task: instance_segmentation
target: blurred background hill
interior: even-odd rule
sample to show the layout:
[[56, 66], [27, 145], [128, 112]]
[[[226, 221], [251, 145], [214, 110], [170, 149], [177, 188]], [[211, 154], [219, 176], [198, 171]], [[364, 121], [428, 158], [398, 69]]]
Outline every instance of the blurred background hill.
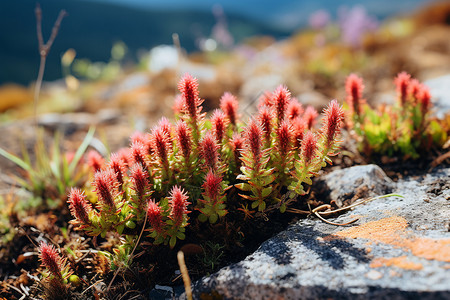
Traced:
[[[222, 1], [194, 0], [190, 1], [176, 0], [154, 0], [150, 1], [136, 0], [99, 0], [95, 1], [79, 0], [42, 0], [44, 40], [48, 38], [52, 26], [60, 9], [65, 9], [69, 14], [64, 20], [57, 38], [51, 50], [46, 67], [45, 80], [55, 80], [61, 77], [61, 55], [70, 48], [76, 49], [77, 58], [86, 58], [92, 61], [108, 61], [111, 56], [111, 48], [115, 42], [123, 41], [129, 50], [125, 62], [135, 63], [139, 53], [161, 44], [172, 44], [172, 33], [178, 33], [182, 48], [189, 52], [199, 51], [199, 40], [209, 37], [218, 17], [212, 11], [215, 4], [219, 4], [223, 8], [228, 30], [236, 44], [249, 37], [265, 35], [279, 40], [288, 37], [306, 25], [310, 14], [319, 9], [327, 10], [333, 17], [337, 14], [339, 6], [346, 5], [350, 7], [360, 2], [351, 0], [343, 1], [326, 0], [314, 1], [302, 1], [286, 0], [282, 1], [260, 0], [238, 1], [234, 0]], [[27, 85], [36, 78], [39, 61], [34, 10], [36, 0], [1, 0], [0, 8], [0, 84], [11, 82]], [[432, 1], [428, 0], [370, 0], [362, 3], [368, 12], [380, 20], [399, 13], [406, 13]]]

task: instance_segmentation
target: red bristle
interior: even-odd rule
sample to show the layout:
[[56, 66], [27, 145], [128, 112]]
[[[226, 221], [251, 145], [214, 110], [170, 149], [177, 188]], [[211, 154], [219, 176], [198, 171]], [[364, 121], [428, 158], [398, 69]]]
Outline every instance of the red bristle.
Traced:
[[137, 195], [140, 197], [144, 196], [147, 192], [149, 186], [148, 173], [143, 167], [141, 164], [136, 164], [131, 168], [130, 175], [133, 184], [133, 188]]
[[128, 168], [132, 163], [132, 159], [130, 155], [131, 148], [122, 148], [118, 150], [117, 154], [118, 158], [122, 161], [124, 168], [124, 172], [126, 172]]
[[362, 98], [364, 88], [363, 79], [359, 77], [355, 74], [351, 74], [346, 78], [345, 88], [347, 96], [346, 97], [346, 101], [352, 113], [359, 115], [361, 114], [362, 105], [361, 105], [364, 101]]
[[148, 205], [147, 212], [148, 220], [151, 226], [155, 231], [160, 232], [162, 231], [162, 225], [163, 225], [161, 213], [161, 209], [157, 203], [156, 204], [154, 200], [149, 200]]
[[323, 112], [324, 116], [322, 130], [322, 135], [323, 133], [328, 144], [335, 140], [337, 134], [339, 134], [341, 126], [344, 116], [344, 112], [342, 108], [338, 103], [337, 100], [332, 100], [328, 106]]
[[217, 164], [219, 155], [218, 151], [219, 147], [217, 144], [215, 139], [210, 132], [207, 132], [200, 142], [200, 153], [202, 157], [205, 161], [205, 165], [209, 168], [214, 170], [217, 168]]
[[188, 159], [190, 155], [191, 151], [192, 144], [191, 141], [191, 134], [189, 126], [183, 121], [178, 121], [176, 125], [176, 139], [178, 147], [181, 149], [182, 154], [185, 159]]
[[273, 104], [272, 93], [266, 91], [259, 97], [258, 102], [258, 108], [260, 108], [264, 106], [271, 107], [272, 107], [274, 103]]
[[205, 181], [202, 186], [208, 196], [213, 200], [217, 200], [218, 197], [220, 192], [221, 187], [222, 177], [216, 174], [211, 170], [206, 174]]
[[305, 121], [301, 118], [299, 116], [291, 121], [292, 123], [293, 130], [294, 134], [294, 146], [296, 149], [300, 148], [304, 135], [306, 128], [307, 130], [307, 125]]
[[169, 205], [171, 208], [170, 216], [169, 217], [174, 221], [177, 226], [181, 224], [183, 221], [184, 217], [188, 212], [187, 207], [190, 203], [187, 201], [189, 197], [188, 196], [186, 192], [181, 188], [177, 186], [174, 186], [171, 191], [170, 194], [169, 201]]
[[145, 139], [145, 134], [140, 131], [136, 131], [131, 135], [130, 139], [131, 143], [139, 142], [140, 143], [145, 144], [146, 138]]
[[94, 191], [98, 194], [99, 201], [110, 208], [115, 208], [115, 203], [114, 199], [118, 194], [118, 187], [119, 183], [117, 182], [116, 175], [110, 168], [105, 170], [101, 171], [95, 173], [93, 185], [96, 187]]
[[146, 166], [147, 156], [147, 151], [145, 145], [140, 142], [137, 142], [137, 141], [132, 143], [130, 151], [131, 165], [136, 163], [140, 163], [141, 165]]
[[177, 95], [174, 101], [173, 110], [175, 115], [181, 114], [184, 108], [184, 100], [182, 96], [181, 95]]
[[221, 110], [225, 113], [228, 119], [231, 124], [236, 125], [238, 114], [237, 115], [238, 107], [238, 102], [235, 96], [230, 93], [227, 92], [221, 97], [220, 102], [220, 106]]
[[224, 137], [226, 133], [226, 129], [228, 125], [229, 120], [226, 118], [225, 113], [220, 110], [216, 109], [213, 113], [211, 117], [212, 130], [214, 137], [215, 135], [216, 140], [219, 144], [222, 143]]
[[399, 99], [402, 106], [404, 105], [407, 99], [407, 97], [408, 87], [410, 83], [411, 75], [405, 72], [400, 72], [397, 76], [394, 81]]
[[418, 98], [419, 102], [421, 105], [422, 114], [426, 114], [429, 110], [431, 106], [431, 95], [428, 87], [424, 85], [422, 85], [421, 88], [420, 93], [419, 91]]
[[291, 100], [291, 94], [287, 88], [288, 87], [284, 86], [280, 85], [274, 92], [272, 97], [277, 119], [279, 125], [285, 117], [287, 108]]
[[302, 115], [304, 111], [301, 103], [298, 102], [297, 98], [292, 98], [292, 99], [289, 104], [287, 110], [287, 116], [289, 120], [292, 120]]
[[420, 82], [416, 79], [411, 79], [409, 84], [408, 86], [408, 90], [407, 92], [410, 98], [413, 102], [414, 104], [417, 103], [418, 98], [420, 93], [422, 89], [422, 86]]
[[272, 126], [273, 128], [272, 121], [274, 120], [275, 116], [273, 109], [267, 106], [263, 106], [259, 108], [259, 112], [257, 118], [257, 119], [261, 125], [262, 129], [264, 132], [264, 139], [266, 144], [270, 146], [271, 140]]
[[151, 136], [151, 142], [153, 150], [156, 155], [163, 164], [168, 164], [168, 161], [171, 150], [171, 145], [168, 134], [167, 133], [162, 127], [157, 127], [153, 129]]
[[284, 159], [287, 154], [290, 150], [292, 146], [292, 136], [293, 138], [292, 129], [290, 124], [287, 120], [283, 120], [276, 132], [277, 138], [277, 147], [280, 154], [283, 158]]
[[310, 163], [311, 161], [314, 157], [316, 153], [317, 147], [317, 139], [316, 135], [312, 132], [311, 131], [307, 131], [304, 136], [301, 146], [301, 156], [305, 163], [306, 164]]
[[122, 186], [124, 182], [123, 178], [126, 171], [126, 165], [122, 157], [117, 153], [113, 153], [110, 157], [109, 168], [113, 170], [116, 175], [117, 181], [119, 182], [120, 186]]
[[84, 224], [90, 224], [89, 214], [92, 210], [91, 204], [87, 200], [85, 195], [80, 189], [76, 188], [72, 188], [70, 192], [68, 197], [69, 209], [73, 217], [80, 221]]
[[252, 154], [255, 161], [258, 161], [260, 157], [262, 148], [262, 139], [263, 131], [259, 123], [253, 119], [251, 119], [245, 129], [244, 136], [244, 144], [247, 149], [249, 149]]
[[48, 269], [52, 275], [56, 276], [60, 278], [62, 277], [61, 270], [61, 266], [62, 260], [55, 248], [54, 249], [53, 245], [49, 245], [45, 242], [41, 242], [39, 248], [39, 255], [42, 262], [42, 265]]
[[305, 111], [303, 117], [304, 121], [306, 122], [307, 128], [308, 129], [312, 129], [315, 123], [316, 123], [316, 119], [318, 115], [318, 113], [314, 107], [310, 106], [308, 106]]
[[202, 100], [199, 98], [198, 83], [197, 79], [193, 77], [189, 74], [185, 74], [178, 84], [178, 88], [181, 93], [183, 104], [184, 105], [183, 109], [193, 120], [197, 119], [201, 109]]
[[240, 151], [244, 148], [243, 147], [244, 142], [242, 136], [239, 134], [235, 133], [232, 138], [231, 143], [231, 148], [233, 152], [235, 161], [238, 162], [239, 162]]
[[103, 157], [98, 152], [94, 150], [90, 150], [87, 154], [87, 163], [92, 169], [94, 173], [101, 170], [103, 167], [105, 163], [105, 161]]

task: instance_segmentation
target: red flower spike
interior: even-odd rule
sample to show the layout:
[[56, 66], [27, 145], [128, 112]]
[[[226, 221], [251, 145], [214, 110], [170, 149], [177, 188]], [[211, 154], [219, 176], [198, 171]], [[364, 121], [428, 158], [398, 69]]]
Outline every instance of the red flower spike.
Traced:
[[306, 128], [307, 130], [307, 125], [305, 121], [302, 118], [298, 117], [291, 121], [292, 123], [293, 132], [294, 138], [294, 146], [296, 149], [301, 147], [301, 143], [303, 139]]
[[131, 172], [130, 176], [133, 183], [133, 188], [138, 196], [141, 197], [145, 195], [147, 191], [149, 186], [148, 173], [143, 167], [141, 164], [136, 164], [131, 168]]
[[305, 164], [309, 164], [314, 157], [317, 149], [317, 139], [316, 135], [312, 132], [311, 131], [307, 131], [304, 136], [304, 138], [301, 145], [301, 156], [305, 162]]
[[272, 95], [270, 92], [266, 91], [259, 97], [258, 104], [258, 108], [260, 108], [264, 106], [271, 107], [273, 106], [273, 102]]
[[188, 212], [187, 207], [190, 203], [187, 201], [189, 197], [188, 196], [186, 192], [181, 188], [177, 186], [174, 186], [171, 191], [170, 194], [169, 201], [169, 205], [171, 208], [171, 212], [169, 217], [174, 221], [176, 226], [180, 226], [183, 221], [184, 217]]
[[103, 157], [98, 152], [94, 150], [90, 150], [87, 154], [87, 163], [92, 169], [94, 173], [101, 170], [105, 163], [105, 161]]
[[315, 123], [316, 123], [316, 119], [318, 115], [318, 112], [312, 106], [308, 106], [305, 111], [303, 117], [304, 121], [306, 122], [307, 128], [308, 129], [312, 129]]
[[139, 142], [140, 143], [145, 144], [146, 140], [145, 134], [139, 131], [135, 131], [131, 136], [130, 139], [131, 143]]
[[168, 164], [168, 160], [171, 149], [170, 150], [171, 143], [170, 145], [169, 137], [166, 131], [161, 127], [155, 127], [151, 135], [151, 142], [153, 150], [156, 155], [163, 164], [166, 165]]
[[50, 272], [51, 274], [60, 278], [62, 278], [61, 269], [62, 259], [59, 255], [55, 248], [54, 249], [53, 245], [49, 245], [45, 242], [41, 242], [39, 248], [39, 255], [42, 262], [42, 266], [46, 267]]
[[207, 132], [200, 142], [200, 153], [202, 157], [205, 161], [205, 165], [209, 168], [215, 170], [217, 169], [217, 165], [219, 153], [218, 152], [219, 147], [217, 144], [215, 139], [210, 132]]
[[185, 74], [179, 83], [178, 88], [181, 93], [183, 104], [183, 110], [188, 113], [193, 120], [197, 120], [199, 114], [201, 109], [202, 100], [199, 98], [198, 83], [197, 79], [193, 77], [189, 74]]
[[113, 170], [113, 171], [116, 175], [117, 181], [118, 181], [120, 186], [122, 186], [124, 182], [123, 178], [126, 171], [126, 165], [124, 161], [119, 154], [115, 153], [112, 153], [110, 157], [109, 168]]
[[278, 124], [280, 124], [284, 118], [286, 113], [286, 110], [291, 100], [291, 94], [287, 88], [288, 87], [284, 86], [280, 85], [274, 92], [272, 97], [276, 113], [277, 120]]
[[235, 161], [238, 162], [239, 162], [240, 150], [244, 149], [243, 148], [243, 138], [238, 134], [234, 134], [232, 139], [231, 142], [231, 148], [233, 152]]
[[422, 89], [422, 86], [420, 82], [416, 79], [411, 79], [409, 84], [408, 87], [408, 91], [407, 91], [409, 98], [414, 102], [412, 103], [416, 104], [420, 93]]
[[421, 105], [422, 114], [425, 115], [428, 111], [430, 109], [431, 103], [431, 95], [429, 89], [429, 88], [424, 85], [422, 85], [421, 88], [420, 93], [419, 91], [418, 98], [419, 102]]
[[178, 121], [176, 125], [176, 139], [178, 147], [180, 148], [183, 156], [186, 160], [189, 158], [191, 151], [192, 144], [191, 143], [191, 136], [190, 129], [187, 124], [183, 121]]
[[357, 114], [358, 116], [362, 113], [362, 109], [361, 105], [364, 101], [362, 98], [364, 88], [363, 79], [359, 77], [355, 74], [351, 74], [346, 78], [345, 88], [347, 96], [346, 101], [352, 113]]
[[338, 103], [337, 100], [332, 100], [323, 113], [324, 114], [323, 125], [321, 130], [324, 135], [328, 145], [335, 140], [337, 134], [339, 134], [341, 126], [344, 116], [344, 112], [342, 108]]
[[283, 158], [284, 160], [285, 156], [289, 152], [292, 145], [292, 140], [293, 134], [292, 129], [290, 123], [286, 120], [284, 120], [280, 125], [278, 129], [277, 130], [277, 142], [278, 150]]
[[400, 72], [397, 76], [394, 81], [401, 106], [402, 106], [406, 103], [407, 97], [408, 87], [410, 83], [411, 75], [405, 72]]
[[159, 120], [158, 125], [158, 127], [160, 127], [162, 131], [166, 133], [170, 141], [172, 129], [172, 125], [169, 120], [165, 117], [163, 117]]
[[211, 200], [216, 201], [219, 195], [221, 187], [222, 177], [216, 174], [211, 170], [206, 175], [204, 184], [202, 186], [206, 193], [209, 197]]
[[118, 187], [119, 183], [117, 182], [116, 175], [110, 168], [105, 170], [101, 171], [95, 173], [93, 185], [95, 186], [95, 191], [97, 194], [99, 199], [102, 203], [110, 208], [116, 209], [114, 198], [118, 193]]
[[230, 93], [227, 92], [221, 97], [220, 102], [220, 106], [221, 110], [225, 113], [228, 119], [231, 124], [236, 125], [238, 114], [237, 116], [238, 106], [238, 102], [235, 96]]
[[138, 163], [144, 166], [146, 166], [147, 156], [147, 152], [146, 148], [144, 144], [140, 142], [133, 142], [131, 146], [130, 154], [131, 160], [131, 165], [134, 164]]
[[301, 103], [298, 102], [297, 98], [292, 98], [287, 108], [287, 116], [289, 120], [292, 120], [302, 115], [304, 111]]
[[220, 110], [216, 109], [213, 113], [211, 117], [212, 131], [216, 139], [217, 143], [222, 143], [229, 121], [226, 117], [225, 113]]
[[262, 129], [264, 132], [264, 139], [266, 144], [270, 147], [271, 140], [272, 126], [272, 121], [275, 117], [273, 110], [269, 107], [267, 106], [263, 106], [259, 108], [259, 113], [257, 118], [262, 127]]
[[128, 168], [132, 163], [132, 159], [130, 156], [130, 148], [122, 148], [118, 150], [117, 154], [118, 158], [122, 161], [124, 168], [124, 172], [126, 172]]
[[181, 95], [177, 95], [174, 101], [173, 110], [175, 115], [181, 114], [184, 108], [184, 101], [182, 96]]
[[249, 149], [252, 154], [254, 159], [257, 161], [260, 157], [261, 156], [262, 140], [263, 131], [259, 123], [253, 119], [251, 119], [245, 129], [244, 136], [244, 143], [246, 148]]
[[148, 203], [147, 212], [148, 220], [152, 228], [157, 232], [161, 232], [162, 230], [162, 223], [161, 209], [158, 205], [154, 200], [150, 200]]
[[83, 224], [90, 224], [89, 215], [90, 211], [92, 211], [92, 208], [90, 204], [87, 200], [85, 195], [80, 189], [76, 188], [72, 188], [70, 192], [68, 197], [69, 209], [73, 217], [74, 217], [78, 220]]

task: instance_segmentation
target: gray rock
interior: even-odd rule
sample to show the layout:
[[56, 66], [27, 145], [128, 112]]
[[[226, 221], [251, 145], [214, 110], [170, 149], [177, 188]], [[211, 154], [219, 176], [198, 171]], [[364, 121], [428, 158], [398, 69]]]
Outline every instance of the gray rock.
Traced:
[[[394, 184], [376, 166], [366, 166], [337, 171], [327, 175], [333, 193], [339, 197], [347, 196], [350, 189], [357, 187], [354, 182], [347, 182], [361, 174], [364, 179], [361, 183], [381, 192], [391, 185], [394, 192], [404, 196], [377, 199], [363, 204], [333, 220], [335, 222], [345, 222], [358, 215], [360, 219], [355, 225], [344, 227], [336, 227], [317, 220], [308, 219], [300, 221], [283, 232], [263, 243], [258, 250], [242, 261], [224, 268], [212, 275], [194, 283], [193, 290], [196, 298], [217, 293], [227, 299], [322, 299], [326, 298], [341, 299], [450, 299], [450, 235], [447, 223], [450, 217], [449, 199], [450, 195], [448, 179], [450, 175], [450, 168], [437, 170], [430, 174], [416, 178], [406, 178]], [[371, 180], [363, 177], [369, 174], [373, 174]], [[337, 176], [341, 180], [334, 180]]]
[[335, 200], [339, 206], [342, 206], [342, 201], [351, 199], [355, 197], [358, 198], [364, 198], [391, 193], [394, 183], [384, 172], [378, 165], [365, 165], [363, 166], [356, 166], [351, 168], [334, 171], [323, 178], [327, 185], [331, 191], [330, 195], [331, 199]]

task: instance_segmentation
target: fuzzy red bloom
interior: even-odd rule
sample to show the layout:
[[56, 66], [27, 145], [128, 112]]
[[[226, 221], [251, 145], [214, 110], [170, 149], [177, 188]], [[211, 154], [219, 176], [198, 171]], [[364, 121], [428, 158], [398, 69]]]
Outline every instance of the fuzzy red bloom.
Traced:
[[251, 119], [245, 129], [244, 136], [244, 144], [247, 149], [252, 153], [253, 157], [255, 160], [255, 162], [258, 161], [261, 155], [262, 145], [262, 139], [263, 131], [259, 123], [253, 119]]
[[402, 106], [404, 105], [407, 99], [408, 91], [408, 87], [410, 83], [411, 75], [405, 72], [400, 72], [397, 76], [394, 81], [399, 99]]
[[101, 170], [105, 163], [105, 161], [103, 157], [98, 152], [94, 150], [90, 150], [87, 154], [87, 163], [92, 169], [94, 173]]
[[344, 112], [342, 108], [338, 103], [337, 100], [332, 100], [323, 113], [324, 115], [323, 121], [323, 125], [321, 131], [325, 136], [326, 142], [328, 146], [335, 140], [336, 136], [340, 131], [342, 121], [344, 117]]
[[130, 138], [131, 143], [139, 142], [140, 143], [145, 144], [146, 140], [144, 133], [143, 133], [140, 131], [134, 131]]
[[292, 145], [292, 139], [293, 135], [292, 128], [290, 124], [287, 120], [284, 120], [280, 125], [276, 132], [277, 138], [277, 149], [279, 152], [282, 159], [285, 159], [285, 157], [291, 149]]
[[140, 142], [135, 142], [131, 143], [130, 155], [131, 161], [131, 165], [136, 163], [140, 163], [141, 165], [146, 166], [147, 158], [147, 151], [145, 145]]
[[423, 115], [425, 115], [428, 111], [430, 109], [431, 103], [431, 95], [429, 89], [429, 88], [424, 85], [422, 85], [421, 89], [418, 95], [418, 99], [420, 104], [421, 104], [421, 110]]
[[221, 144], [226, 133], [226, 129], [228, 125], [229, 121], [226, 117], [225, 113], [220, 110], [216, 109], [213, 113], [211, 117], [212, 131], [216, 139], [217, 143]]
[[160, 232], [162, 231], [162, 225], [163, 225], [161, 213], [161, 208], [152, 200], [151, 199], [148, 203], [147, 212], [148, 220], [151, 226], [155, 231]]
[[221, 176], [216, 174], [211, 170], [206, 174], [205, 181], [202, 186], [209, 198], [213, 200], [214, 201], [216, 201], [220, 193], [222, 178]]
[[230, 93], [227, 92], [221, 97], [220, 102], [220, 106], [221, 110], [225, 113], [228, 119], [231, 124], [236, 125], [237, 117], [238, 117], [237, 113], [238, 109], [238, 102], [235, 96]]
[[272, 95], [270, 92], [266, 91], [259, 97], [258, 104], [258, 108], [260, 108], [264, 106], [271, 107], [273, 106], [273, 102]]
[[131, 169], [130, 176], [133, 184], [133, 188], [136, 193], [140, 198], [144, 196], [149, 188], [149, 184], [148, 173], [143, 167], [141, 164], [135, 164]]
[[159, 127], [154, 128], [151, 135], [151, 142], [153, 150], [156, 155], [159, 159], [163, 165], [168, 166], [168, 163], [169, 155], [171, 151], [171, 145], [168, 134], [167, 133], [163, 128], [158, 126]]
[[130, 156], [130, 148], [122, 148], [118, 150], [117, 154], [118, 158], [122, 161], [124, 168], [124, 172], [126, 172], [128, 168], [132, 163], [132, 159]]
[[73, 217], [74, 217], [83, 224], [89, 224], [91, 223], [89, 219], [89, 213], [93, 210], [90, 204], [87, 200], [85, 195], [80, 189], [76, 188], [72, 188], [70, 192], [68, 197], [69, 209]]
[[308, 106], [305, 111], [303, 117], [304, 121], [306, 122], [307, 128], [308, 129], [312, 129], [315, 123], [316, 123], [316, 119], [318, 115], [318, 113], [314, 107], [310, 106]]
[[316, 135], [312, 132], [311, 131], [307, 131], [304, 136], [301, 146], [301, 156], [305, 163], [306, 164], [310, 163], [311, 161], [314, 157], [316, 153], [317, 147], [317, 139]]
[[271, 142], [272, 124], [272, 120], [274, 120], [275, 116], [274, 112], [273, 111], [270, 107], [266, 106], [262, 106], [259, 108], [259, 112], [257, 118], [264, 132], [264, 140], [267, 147], [270, 147]]
[[305, 121], [302, 118], [298, 117], [292, 120], [292, 124], [294, 139], [294, 146], [295, 148], [299, 148], [301, 147], [301, 143], [303, 139], [305, 131], [307, 127], [307, 125]]
[[231, 148], [233, 152], [235, 162], [239, 162], [240, 151], [242, 150], [243, 146], [243, 138], [238, 134], [234, 134], [232, 139], [230, 143], [231, 143]]
[[175, 115], [177, 115], [181, 113], [183, 111], [184, 107], [184, 101], [182, 96], [181, 95], [177, 95], [175, 98], [173, 108], [172, 106]]
[[42, 262], [42, 266], [46, 267], [50, 272], [51, 274], [60, 278], [62, 278], [61, 270], [63, 261], [62, 259], [56, 250], [53, 246], [54, 245], [49, 245], [45, 242], [41, 242], [39, 246], [39, 256]]
[[215, 139], [210, 132], [207, 132], [200, 142], [200, 153], [202, 157], [205, 161], [205, 165], [209, 168], [215, 170], [217, 169], [217, 164], [219, 155], [218, 151], [219, 147], [217, 144]]
[[113, 170], [113, 171], [116, 175], [117, 181], [118, 181], [120, 186], [122, 186], [124, 182], [124, 180], [123, 180], [126, 170], [126, 166], [123, 159], [117, 153], [113, 153], [110, 157], [109, 168]]
[[416, 104], [420, 93], [422, 89], [422, 86], [420, 82], [416, 79], [411, 79], [409, 85], [408, 84], [408, 89], [407, 93], [415, 105]]
[[178, 88], [181, 93], [183, 105], [183, 109], [193, 120], [197, 120], [199, 115], [201, 111], [201, 105], [203, 101], [199, 98], [198, 83], [197, 79], [193, 77], [189, 74], [185, 74], [178, 84]]
[[177, 186], [174, 186], [171, 191], [170, 194], [169, 201], [169, 205], [171, 208], [170, 216], [169, 217], [174, 221], [176, 226], [180, 226], [183, 221], [184, 217], [185, 216], [190, 212], [187, 210], [187, 206], [191, 203], [187, 201], [189, 197], [188, 196], [186, 192], [181, 188]]
[[296, 98], [292, 98], [292, 99], [287, 108], [287, 116], [289, 120], [292, 120], [302, 115], [304, 111], [301, 102], [300, 104]]
[[192, 144], [191, 141], [191, 134], [190, 129], [184, 121], [178, 121], [176, 125], [176, 138], [177, 144], [182, 153], [183, 157], [187, 160], [189, 158], [191, 151]]
[[346, 78], [345, 88], [347, 96], [346, 97], [346, 101], [351, 111], [359, 116], [362, 112], [361, 109], [362, 109], [361, 105], [364, 101], [362, 98], [364, 87], [363, 83], [363, 79], [359, 77], [355, 74], [351, 74]]
[[119, 194], [118, 189], [119, 184], [117, 180], [116, 175], [113, 170], [109, 169], [104, 170], [95, 173], [93, 185], [95, 186], [95, 190], [101, 203], [116, 211], [115, 198]]
[[158, 122], [158, 127], [160, 127], [163, 132], [165, 132], [168, 137], [169, 141], [170, 139], [171, 141], [172, 125], [169, 120], [165, 117], [162, 117]]
[[284, 86], [280, 85], [274, 92], [272, 97], [276, 114], [278, 124], [279, 124], [284, 120], [287, 108], [291, 100], [291, 94], [287, 88], [288, 87]]

